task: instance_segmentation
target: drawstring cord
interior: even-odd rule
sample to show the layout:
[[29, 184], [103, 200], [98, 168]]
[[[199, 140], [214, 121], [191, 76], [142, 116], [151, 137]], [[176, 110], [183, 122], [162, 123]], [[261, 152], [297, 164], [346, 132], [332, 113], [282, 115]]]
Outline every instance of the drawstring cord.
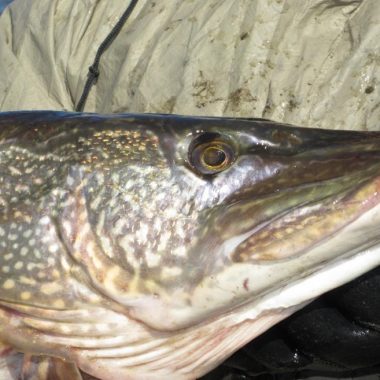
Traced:
[[89, 94], [91, 90], [93, 85], [95, 85], [100, 75], [99, 68], [100, 61], [103, 54], [107, 50], [118, 35], [134, 9], [138, 1], [139, 0], [131, 0], [129, 5], [119, 20], [105, 39], [101, 44], [98, 49], [94, 60], [92, 64], [89, 68], [88, 76], [82, 94], [78, 103], [75, 109], [78, 112], [82, 112], [86, 103]]

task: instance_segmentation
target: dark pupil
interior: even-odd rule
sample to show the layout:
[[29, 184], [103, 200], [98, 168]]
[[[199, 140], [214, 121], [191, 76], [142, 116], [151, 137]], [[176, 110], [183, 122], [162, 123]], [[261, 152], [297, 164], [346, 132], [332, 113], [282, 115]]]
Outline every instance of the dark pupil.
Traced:
[[222, 150], [217, 147], [208, 147], [204, 152], [203, 156], [203, 160], [205, 164], [212, 167], [216, 167], [221, 165], [225, 162], [226, 158], [226, 153]]

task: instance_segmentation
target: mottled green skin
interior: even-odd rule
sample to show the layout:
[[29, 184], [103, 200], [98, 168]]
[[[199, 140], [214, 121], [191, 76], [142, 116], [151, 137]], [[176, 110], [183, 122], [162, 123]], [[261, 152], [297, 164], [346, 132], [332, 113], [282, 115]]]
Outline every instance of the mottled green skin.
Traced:
[[[132, 316], [151, 328], [170, 331], [198, 323], [247, 301], [255, 293], [244, 293], [247, 283], [241, 280], [239, 293], [226, 304], [224, 300], [203, 311], [190, 312], [193, 301], [191, 295], [205, 279], [223, 272], [228, 266], [249, 261], [270, 262], [282, 258], [271, 252], [260, 253], [266, 246], [296, 239], [291, 228], [285, 235], [283, 222], [270, 227], [279, 234], [268, 237], [263, 234], [238, 246], [233, 253], [220, 250], [225, 242], [302, 205], [325, 203], [321, 215], [334, 217], [338, 229], [346, 223], [331, 205], [348, 197], [379, 175], [379, 134], [329, 131], [295, 128], [262, 120], [178, 117], [161, 115], [122, 115], [108, 116], [69, 114], [49, 112], [1, 114], [0, 122], [0, 302], [7, 310], [11, 308], [38, 316], [40, 309], [57, 311], [80, 310], [101, 307]], [[236, 159], [229, 168], [213, 176], [203, 176], [189, 163], [189, 147], [194, 138], [203, 133], [217, 133], [229, 140], [236, 153]], [[168, 311], [168, 319], [149, 319], [139, 308], [143, 302], [164, 304]], [[298, 243], [299, 250], [284, 255], [300, 254], [334, 231], [330, 230]], [[25, 351], [21, 334], [12, 344]], [[169, 316], [170, 309], [183, 310], [181, 317]], [[302, 229], [311, 224], [309, 219], [297, 222]], [[346, 219], [354, 219], [361, 210], [353, 210]], [[0, 337], [9, 342], [9, 336], [0, 330]], [[39, 352], [38, 344], [30, 350]], [[41, 353], [52, 352], [48, 350], [40, 348]]]

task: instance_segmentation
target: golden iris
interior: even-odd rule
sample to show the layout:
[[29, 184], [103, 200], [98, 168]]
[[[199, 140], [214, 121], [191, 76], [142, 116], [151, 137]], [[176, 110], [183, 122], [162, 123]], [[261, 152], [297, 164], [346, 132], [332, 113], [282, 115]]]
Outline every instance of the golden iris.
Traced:
[[228, 168], [234, 160], [234, 151], [230, 144], [220, 139], [203, 142], [201, 138], [201, 141], [195, 141], [190, 148], [189, 155], [190, 165], [201, 174], [205, 175], [218, 173]]
[[210, 145], [212, 146], [208, 146], [202, 151], [201, 158], [202, 163], [206, 166], [213, 169], [218, 169], [224, 166], [227, 162], [227, 153], [222, 149], [224, 148], [217, 145]]

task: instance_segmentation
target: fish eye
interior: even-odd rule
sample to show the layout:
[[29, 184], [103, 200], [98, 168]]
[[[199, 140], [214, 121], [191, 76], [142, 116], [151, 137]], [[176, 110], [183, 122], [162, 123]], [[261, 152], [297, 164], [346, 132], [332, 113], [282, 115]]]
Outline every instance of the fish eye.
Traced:
[[233, 147], [228, 141], [218, 134], [208, 133], [199, 136], [190, 144], [189, 151], [189, 161], [192, 167], [201, 174], [206, 175], [210, 175], [218, 173], [230, 167], [234, 160], [235, 154]]

